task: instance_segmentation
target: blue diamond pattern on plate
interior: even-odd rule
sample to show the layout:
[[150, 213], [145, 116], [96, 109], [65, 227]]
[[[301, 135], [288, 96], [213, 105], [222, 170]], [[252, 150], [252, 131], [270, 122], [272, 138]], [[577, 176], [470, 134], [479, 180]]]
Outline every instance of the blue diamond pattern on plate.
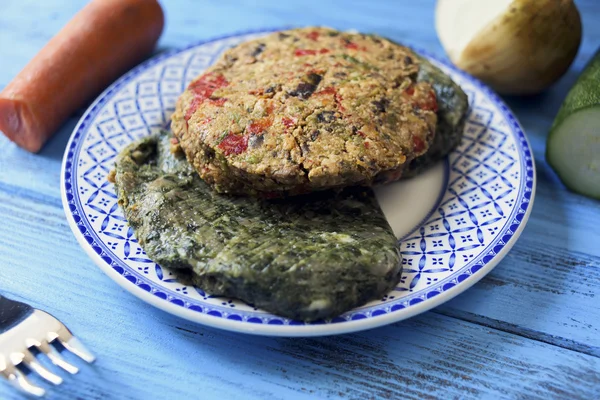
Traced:
[[[167, 125], [177, 99], [189, 81], [199, 74], [219, 56], [222, 51], [244, 40], [260, 36], [265, 33], [252, 33], [228, 37], [192, 46], [181, 51], [164, 54], [137, 68], [104, 92], [83, 117], [74, 133], [65, 155], [63, 180], [65, 201], [81, 240], [115, 272], [132, 284], [154, 295], [158, 299], [202, 314], [253, 324], [297, 325], [302, 323], [281, 318], [256, 309], [252, 305], [208, 295], [198, 288], [187, 287], [175, 280], [172, 273], [151, 261], [139, 245], [118, 207], [112, 185], [106, 181], [106, 175], [113, 166], [115, 157], [127, 144]], [[466, 90], [470, 98], [471, 108], [462, 143], [449, 157], [449, 177], [447, 189], [438, 207], [422, 225], [404, 239], [401, 244], [404, 272], [399, 286], [385, 297], [324, 323], [340, 324], [361, 319], [376, 318], [389, 313], [411, 313], [410, 309], [467, 281], [494, 258], [511, 240], [526, 214], [533, 191], [534, 172], [531, 153], [524, 135], [515, 119], [495, 95], [471, 78], [428, 56]]]

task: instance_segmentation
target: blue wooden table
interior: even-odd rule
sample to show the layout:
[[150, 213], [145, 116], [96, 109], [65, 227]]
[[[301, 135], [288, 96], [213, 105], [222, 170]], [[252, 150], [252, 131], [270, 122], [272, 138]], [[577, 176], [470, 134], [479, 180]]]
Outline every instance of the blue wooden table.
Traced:
[[[99, 270], [76, 243], [63, 213], [59, 190], [60, 164], [67, 139], [83, 109], [74, 115], [39, 155], [28, 154], [0, 136], [0, 290], [7, 295], [46, 310], [64, 321], [98, 356], [98, 362], [49, 392], [49, 398], [184, 399], [312, 398], [319, 397], [358, 399], [381, 398], [487, 398], [600, 399], [600, 203], [566, 191], [544, 160], [545, 138], [559, 105], [587, 60], [600, 44], [600, 3], [596, 0], [577, 1], [584, 23], [584, 43], [569, 73], [546, 93], [529, 98], [505, 98], [526, 130], [534, 151], [538, 176], [537, 196], [529, 223], [515, 247], [493, 272], [465, 293], [431, 312], [380, 329], [334, 337], [303, 339], [256, 337], [206, 328], [166, 314], [128, 294]], [[301, 2], [271, 0], [239, 1], [163, 0], [167, 23], [158, 51], [179, 47], [198, 40], [252, 28], [315, 24], [371, 31], [444, 55], [433, 28], [434, 1], [305, 0]], [[84, 5], [85, 0], [2, 0], [0, 7], [0, 89], [9, 82], [36, 52]], [[0, 380], [0, 399], [17, 399], [21, 396]]]

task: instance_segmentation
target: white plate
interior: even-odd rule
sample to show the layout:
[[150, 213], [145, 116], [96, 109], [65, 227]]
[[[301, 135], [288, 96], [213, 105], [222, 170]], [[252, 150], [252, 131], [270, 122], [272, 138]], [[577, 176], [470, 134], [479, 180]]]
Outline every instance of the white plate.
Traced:
[[105, 273], [126, 289], [143, 300], [166, 311], [206, 325], [248, 333], [287, 336], [303, 336], [337, 334], [376, 327], [404, 319], [439, 305], [467, 289], [491, 270], [506, 254], [518, 238], [529, 216], [535, 192], [535, 175], [532, 153], [525, 136], [516, 119], [501, 100], [480, 82], [421, 51], [452, 77], [469, 96], [471, 108], [462, 143], [446, 160], [415, 179], [392, 184], [376, 190], [380, 203], [401, 244], [404, 271], [400, 285], [386, 296], [331, 320], [308, 324], [279, 317], [234, 300], [211, 296], [196, 288], [179, 284], [170, 271], [147, 259], [117, 205], [114, 188], [105, 180], [117, 154], [124, 146], [167, 125], [177, 98], [190, 80], [198, 75], [217, 58], [222, 51], [242, 41], [264, 35], [265, 31], [233, 35], [200, 43], [179, 51], [162, 54], [131, 71], [106, 90], [88, 109], [73, 132], [64, 156], [61, 184], [63, 202], [69, 223], [80, 244]]

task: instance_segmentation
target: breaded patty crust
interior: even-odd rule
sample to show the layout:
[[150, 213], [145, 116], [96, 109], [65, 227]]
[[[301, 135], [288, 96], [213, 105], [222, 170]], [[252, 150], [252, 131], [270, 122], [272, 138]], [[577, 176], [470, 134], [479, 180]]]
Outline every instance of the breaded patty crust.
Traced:
[[205, 181], [219, 192], [274, 197], [304, 193], [316, 190], [397, 180], [407, 164], [427, 151], [435, 135], [437, 103], [435, 93], [428, 82], [417, 82], [420, 59], [409, 49], [377, 36], [342, 32], [331, 29], [311, 27], [278, 32], [239, 45], [226, 51], [215, 64], [191, 82], [179, 99], [172, 120], [172, 129], [191, 164]]

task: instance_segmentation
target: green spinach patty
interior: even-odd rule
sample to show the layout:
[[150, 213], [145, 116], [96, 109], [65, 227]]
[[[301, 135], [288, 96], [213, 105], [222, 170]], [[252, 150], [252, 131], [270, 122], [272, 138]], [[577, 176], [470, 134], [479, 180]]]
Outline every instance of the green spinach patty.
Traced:
[[294, 319], [309, 321], [333, 317], [386, 294], [397, 285], [401, 272], [401, 259], [396, 238], [369, 188], [350, 188], [338, 193], [328, 191], [282, 200], [263, 200], [222, 195], [211, 189], [196, 173], [179, 150], [175, 140], [166, 132], [132, 143], [119, 156], [111, 178], [115, 183], [119, 203], [140, 244], [152, 260], [165, 267], [191, 274], [193, 283], [211, 294], [238, 298], [270, 312]]
[[431, 84], [436, 94], [438, 105], [436, 131], [434, 139], [426, 153], [412, 160], [403, 173], [402, 178], [413, 177], [449, 154], [461, 141], [469, 108], [468, 97], [460, 87], [448, 76], [444, 72], [422, 57], [418, 57], [420, 66], [416, 82], [427, 82]]

